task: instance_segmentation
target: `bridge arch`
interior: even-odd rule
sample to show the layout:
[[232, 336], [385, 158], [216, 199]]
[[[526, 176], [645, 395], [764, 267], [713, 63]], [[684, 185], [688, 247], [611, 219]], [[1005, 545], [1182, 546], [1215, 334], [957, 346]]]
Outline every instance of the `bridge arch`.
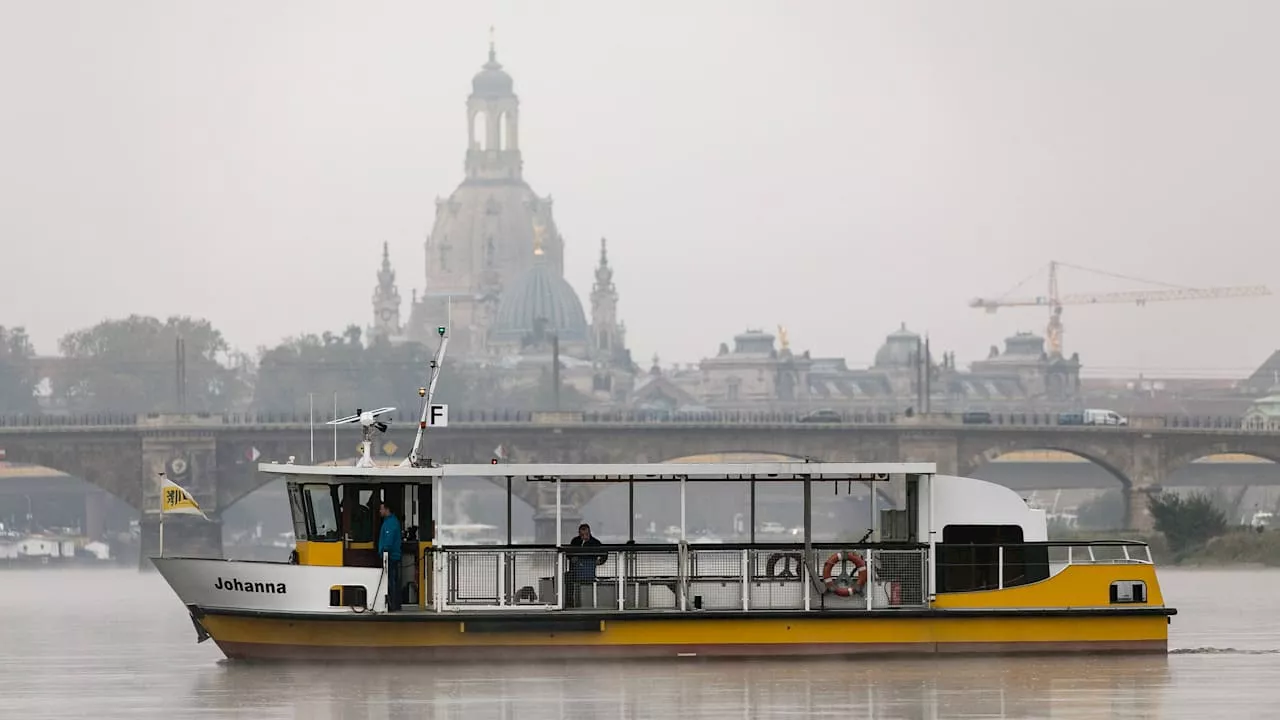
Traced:
[[105, 488], [70, 473], [46, 466], [0, 461], [0, 523], [11, 529], [22, 531], [27, 528], [29, 520], [38, 529], [63, 528], [78, 528], [85, 537], [95, 541], [128, 533], [130, 521], [137, 519], [137, 511], [123, 498]]
[[1269, 463], [1280, 463], [1280, 442], [1248, 438], [1234, 441], [1221, 441], [1205, 443], [1170, 443], [1165, 452], [1164, 463], [1166, 477], [1176, 471], [1181, 470], [1194, 463], [1205, 461], [1228, 462], [1240, 462], [1249, 457]]
[[1007, 439], [961, 447], [958, 459], [958, 473], [965, 476], [982, 476], [982, 471], [997, 462], [1007, 462], [1009, 458], [1025, 457], [1040, 462], [1051, 460], [1056, 456], [1059, 461], [1064, 460], [1063, 456], [1078, 458], [1099, 468], [1118, 483], [1121, 489], [1127, 492], [1133, 483], [1127, 471], [1130, 462], [1121, 451], [1103, 446], [1090, 447], [1045, 437], [1031, 440]]
[[64, 473], [102, 490], [140, 512], [143, 504], [141, 484], [136, 469], [142, 467], [142, 443], [129, 440], [122, 441], [109, 435], [73, 439], [54, 433], [33, 433], [25, 437], [9, 437], [0, 439], [0, 446], [5, 449], [5, 460], [8, 464], [41, 467]]
[[1210, 449], [1229, 451], [1200, 455], [1206, 448], [1193, 446], [1177, 448], [1165, 455], [1165, 485], [1172, 487], [1196, 487], [1198, 492], [1207, 493], [1227, 516], [1228, 523], [1250, 524], [1256, 520], [1254, 513], [1261, 511], [1275, 512], [1280, 509], [1274, 487], [1280, 479], [1280, 447], [1270, 448], [1258, 447], [1259, 443], [1246, 441], [1239, 443], [1214, 443]]
[[1126, 483], [1124, 474], [1093, 457], [1055, 449], [1015, 450], [992, 457], [969, 472], [971, 476], [1002, 485], [1019, 493], [1028, 504], [1047, 510], [1051, 533], [1068, 532], [1076, 529], [1097, 530], [1114, 530], [1128, 526], [1131, 506], [1131, 483]]

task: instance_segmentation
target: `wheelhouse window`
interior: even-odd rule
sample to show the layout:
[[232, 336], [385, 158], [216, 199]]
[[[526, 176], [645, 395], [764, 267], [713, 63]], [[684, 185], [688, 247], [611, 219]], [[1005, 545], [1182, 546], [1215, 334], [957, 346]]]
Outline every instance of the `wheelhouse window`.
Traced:
[[344, 524], [348, 529], [350, 541], [354, 543], [374, 543], [376, 529], [380, 524], [377, 507], [381, 499], [374, 486], [344, 485], [339, 488], [341, 514]]
[[303, 485], [302, 489], [303, 499], [306, 512], [307, 538], [312, 541], [332, 541], [340, 538], [336, 498], [332, 487], [328, 485]]
[[291, 483], [288, 487], [288, 493], [295, 540], [306, 540], [309, 536], [307, 520], [307, 512], [301, 488]]

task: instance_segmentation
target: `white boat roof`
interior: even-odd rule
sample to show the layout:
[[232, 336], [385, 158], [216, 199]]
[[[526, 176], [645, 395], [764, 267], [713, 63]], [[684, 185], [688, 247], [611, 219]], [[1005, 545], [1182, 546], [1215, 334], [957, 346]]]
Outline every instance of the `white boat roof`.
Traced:
[[259, 463], [258, 471], [274, 475], [311, 477], [320, 482], [344, 482], [359, 478], [392, 482], [439, 477], [504, 478], [521, 478], [532, 481], [559, 479], [566, 482], [688, 481], [790, 481], [806, 479], [819, 480], [888, 480], [891, 475], [936, 475], [936, 463], [895, 463], [805, 462], [712, 463], [532, 464], [455, 464], [426, 468], [391, 466], [369, 467]]

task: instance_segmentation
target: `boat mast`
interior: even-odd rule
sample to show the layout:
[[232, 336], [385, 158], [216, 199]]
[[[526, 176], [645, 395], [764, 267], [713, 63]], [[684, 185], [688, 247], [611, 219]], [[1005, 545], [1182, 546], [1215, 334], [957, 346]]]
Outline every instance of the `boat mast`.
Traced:
[[420, 389], [419, 394], [424, 396], [421, 414], [413, 445], [408, 456], [401, 466], [416, 467], [423, 467], [425, 464], [421, 455], [422, 444], [427, 425], [428, 414], [431, 408], [448, 343], [449, 338], [447, 326], [437, 326], [437, 333], [440, 338], [440, 343], [437, 351], [431, 363], [431, 377], [427, 389]]

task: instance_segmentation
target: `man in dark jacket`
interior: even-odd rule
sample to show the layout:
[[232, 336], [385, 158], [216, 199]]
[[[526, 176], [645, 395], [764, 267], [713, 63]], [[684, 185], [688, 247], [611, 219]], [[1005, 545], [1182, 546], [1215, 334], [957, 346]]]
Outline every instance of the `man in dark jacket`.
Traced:
[[[607, 560], [607, 553], [575, 553], [568, 556], [569, 564], [566, 590], [568, 594], [566, 607], [577, 607], [579, 603], [579, 588], [596, 581], [596, 566], [604, 564]], [[601, 541], [590, 534], [591, 530], [589, 524], [583, 523], [578, 527], [578, 534], [570, 543], [570, 547], [601, 546]]]
[[381, 528], [378, 539], [377, 548], [379, 559], [386, 555], [388, 564], [387, 573], [387, 611], [396, 611], [400, 609], [401, 590], [400, 585], [400, 567], [402, 547], [402, 535], [400, 522], [385, 502], [379, 505], [379, 513], [382, 518]]

